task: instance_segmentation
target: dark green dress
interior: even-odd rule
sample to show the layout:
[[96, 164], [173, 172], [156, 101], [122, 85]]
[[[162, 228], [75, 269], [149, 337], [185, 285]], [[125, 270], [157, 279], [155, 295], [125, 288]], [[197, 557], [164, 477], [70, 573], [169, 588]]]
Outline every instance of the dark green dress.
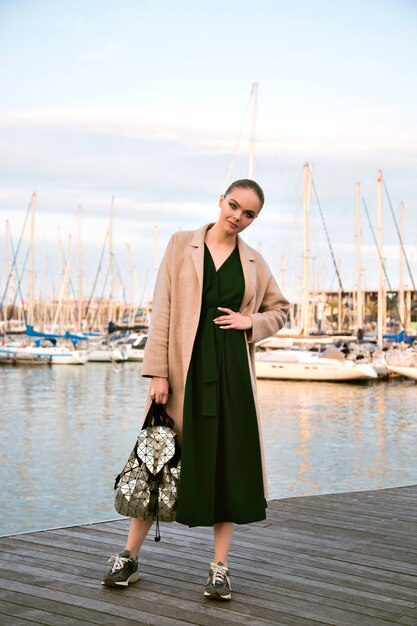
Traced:
[[217, 272], [209, 250], [205, 244], [204, 261], [204, 278], [200, 321], [195, 340], [185, 388], [180, 491], [176, 521], [191, 526], [211, 526], [215, 523], [222, 522], [248, 523], [265, 519], [265, 505], [259, 437], [255, 405], [252, 390], [244, 331], [220, 329], [213, 320], [224, 313], [217, 310], [219, 306], [238, 311], [243, 297], [245, 284], [237, 246]]

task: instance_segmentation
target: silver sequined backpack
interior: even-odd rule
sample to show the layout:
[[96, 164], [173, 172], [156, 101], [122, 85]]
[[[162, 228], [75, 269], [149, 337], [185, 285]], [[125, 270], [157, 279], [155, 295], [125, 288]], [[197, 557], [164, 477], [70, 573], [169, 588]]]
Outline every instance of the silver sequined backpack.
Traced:
[[180, 471], [180, 447], [173, 429], [174, 423], [171, 417], [167, 414], [163, 405], [153, 402], [143, 425], [143, 429], [139, 435], [127, 462], [122, 471], [116, 478], [114, 488], [116, 492], [114, 504], [116, 511], [122, 515], [135, 518], [139, 517], [145, 520], [156, 520], [157, 524], [155, 541], [160, 541], [159, 521], [170, 522], [175, 520], [178, 498]]

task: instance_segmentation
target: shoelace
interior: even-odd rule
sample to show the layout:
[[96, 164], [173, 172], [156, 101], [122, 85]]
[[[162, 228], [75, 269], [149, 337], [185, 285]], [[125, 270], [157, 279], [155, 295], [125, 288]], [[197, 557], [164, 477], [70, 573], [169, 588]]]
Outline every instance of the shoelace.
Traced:
[[121, 557], [120, 555], [113, 555], [113, 556], [109, 558], [108, 562], [111, 563], [115, 562], [114, 563], [112, 567], [112, 573], [123, 568], [125, 564], [129, 561], [129, 558], [125, 557]]
[[228, 579], [228, 570], [226, 566], [221, 566], [217, 564], [213, 563], [211, 567], [213, 574], [213, 585], [220, 584], [224, 584]]

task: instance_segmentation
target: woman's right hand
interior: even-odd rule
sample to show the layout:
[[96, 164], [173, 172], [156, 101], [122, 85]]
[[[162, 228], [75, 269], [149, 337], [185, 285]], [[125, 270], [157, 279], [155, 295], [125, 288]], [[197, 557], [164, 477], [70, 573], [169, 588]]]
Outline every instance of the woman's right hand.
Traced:
[[150, 389], [150, 397], [158, 404], [167, 404], [168, 400], [169, 392], [169, 384], [167, 378], [157, 377], [152, 377]]

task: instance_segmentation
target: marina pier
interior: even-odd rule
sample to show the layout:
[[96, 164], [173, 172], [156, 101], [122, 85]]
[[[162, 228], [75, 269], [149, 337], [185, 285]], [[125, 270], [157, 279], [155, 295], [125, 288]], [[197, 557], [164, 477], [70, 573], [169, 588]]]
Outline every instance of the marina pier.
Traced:
[[106, 569], [106, 559], [123, 544], [129, 522], [125, 519], [0, 537], [0, 623], [5, 626], [22, 626], [32, 624], [79, 626], [90, 624], [177, 626], [193, 625], [304, 626], [383, 626], [389, 624], [412, 626], [417, 625], [417, 485], [405, 487], [280, 499], [269, 502], [267, 519], [263, 522], [236, 528], [229, 564], [232, 576], [233, 598], [231, 603], [208, 601], [203, 598], [206, 570], [211, 557], [210, 547], [211, 529], [164, 524], [162, 528], [162, 542], [154, 544], [151, 532], [141, 551], [139, 582], [122, 590], [101, 587], [100, 580]]

